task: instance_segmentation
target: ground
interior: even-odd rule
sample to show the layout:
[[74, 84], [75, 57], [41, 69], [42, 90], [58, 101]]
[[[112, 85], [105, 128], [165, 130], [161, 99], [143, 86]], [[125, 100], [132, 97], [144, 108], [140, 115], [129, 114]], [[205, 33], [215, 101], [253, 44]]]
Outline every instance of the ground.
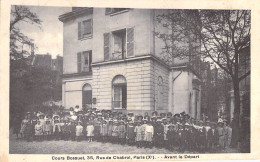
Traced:
[[[108, 143], [94, 142], [90, 143], [86, 141], [76, 142], [78, 141], [65, 141], [61, 140], [57, 141], [46, 141], [40, 142], [32, 141], [34, 142], [29, 142], [22, 140], [16, 140], [15, 136], [12, 134], [10, 134], [10, 154], [175, 154], [182, 153], [187, 154], [192, 153], [196, 154], [199, 152], [187, 152], [170, 151], [166, 149], [159, 149], [154, 147], [150, 149], [151, 148], [137, 148], [136, 146], [132, 146], [115, 144]], [[228, 149], [218, 152], [219, 153], [233, 153], [237, 152], [236, 150], [232, 149]]]

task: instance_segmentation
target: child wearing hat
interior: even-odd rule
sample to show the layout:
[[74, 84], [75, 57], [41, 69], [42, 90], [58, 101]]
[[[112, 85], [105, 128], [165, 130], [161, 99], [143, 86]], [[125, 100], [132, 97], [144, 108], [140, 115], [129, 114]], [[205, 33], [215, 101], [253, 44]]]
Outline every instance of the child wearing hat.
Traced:
[[148, 122], [146, 127], [145, 128], [145, 132], [144, 141], [147, 143], [145, 145], [150, 148], [152, 148], [152, 144], [154, 132], [154, 128], [151, 123], [152, 122]]
[[108, 123], [108, 141], [111, 142], [112, 140], [112, 132], [113, 122], [111, 118]]
[[87, 134], [88, 142], [92, 142], [94, 135], [94, 126], [92, 122], [90, 120], [88, 123], [87, 121], [87, 125], [86, 130]]
[[112, 127], [112, 142], [114, 143], [118, 143], [118, 132], [119, 134], [118, 122], [115, 120]]
[[125, 142], [125, 138], [126, 130], [125, 123], [122, 121], [120, 121], [120, 125], [118, 127], [118, 132], [119, 142], [122, 144], [126, 143]]
[[134, 130], [134, 131], [136, 135], [135, 134], [136, 138], [136, 143], [138, 148], [140, 148], [142, 143], [141, 143], [143, 139], [142, 136], [142, 134], [143, 130], [141, 129], [143, 129], [141, 123], [141, 121], [137, 121], [137, 125]]
[[36, 125], [35, 126], [35, 136], [37, 141], [41, 141], [43, 136], [43, 126], [39, 120], [38, 120]]
[[135, 134], [134, 129], [135, 131], [134, 122], [133, 121], [129, 121], [129, 122], [126, 127], [126, 136], [127, 144], [129, 145], [133, 145], [134, 143], [135, 138]]
[[162, 124], [162, 120], [159, 118], [157, 121], [155, 126], [154, 129], [155, 134], [154, 135], [154, 140], [155, 144], [157, 147], [161, 147], [163, 146], [164, 136], [164, 126]]
[[52, 133], [52, 125], [50, 120], [46, 120], [45, 122], [44, 129], [44, 136], [46, 140], [50, 140], [50, 137]]
[[77, 142], [80, 142], [83, 135], [83, 125], [82, 127], [81, 122], [78, 122], [77, 126], [76, 127], [76, 138]]
[[164, 134], [163, 132], [164, 136], [164, 142], [163, 142], [166, 147], [167, 145], [167, 141], [168, 141], [167, 137], [167, 133], [169, 128], [168, 129], [169, 124], [167, 122], [167, 118], [163, 118], [163, 125], [162, 123], [164, 130]]
[[53, 133], [53, 137], [54, 135], [55, 140], [59, 140], [60, 138], [61, 127], [60, 126], [59, 120], [54, 120]]
[[216, 128], [216, 124], [214, 123], [212, 123], [212, 125], [208, 132], [208, 144], [210, 151], [211, 151], [215, 150], [218, 142], [218, 136], [219, 138], [218, 132]]
[[168, 144], [167, 142], [168, 146], [168, 149], [172, 151], [173, 151], [174, 146], [176, 137], [176, 133], [174, 128], [176, 127], [172, 124], [171, 124], [168, 126], [169, 130], [167, 132]]
[[62, 128], [63, 136], [63, 140], [67, 141], [68, 139], [69, 141], [70, 134], [70, 130], [69, 121], [68, 120], [64, 120], [64, 124]]
[[106, 121], [104, 120], [103, 119], [101, 126], [100, 132], [102, 139], [103, 142], [105, 142], [107, 137], [108, 131], [108, 125]]
[[75, 141], [76, 137], [76, 125], [74, 120], [71, 120], [70, 125], [69, 123], [70, 135], [70, 139], [73, 141]]

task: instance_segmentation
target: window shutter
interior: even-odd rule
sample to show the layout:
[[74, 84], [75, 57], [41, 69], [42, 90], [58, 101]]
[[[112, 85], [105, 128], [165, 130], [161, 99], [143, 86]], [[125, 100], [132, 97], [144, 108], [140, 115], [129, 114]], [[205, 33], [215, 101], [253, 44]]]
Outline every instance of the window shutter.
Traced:
[[92, 61], [92, 51], [90, 51], [89, 54], [89, 71], [92, 71], [91, 67]]
[[108, 33], [104, 33], [104, 58], [105, 62], [107, 60], [109, 60], [109, 56], [110, 48], [109, 50], [110, 40], [110, 34]]
[[81, 39], [82, 35], [82, 33], [81, 22], [78, 22], [78, 39]]
[[127, 28], [127, 56], [130, 57], [134, 55], [134, 28]]
[[77, 68], [79, 69], [77, 69], [79, 74], [81, 71], [81, 52], [78, 52], [77, 55], [77, 66], [78, 64]]

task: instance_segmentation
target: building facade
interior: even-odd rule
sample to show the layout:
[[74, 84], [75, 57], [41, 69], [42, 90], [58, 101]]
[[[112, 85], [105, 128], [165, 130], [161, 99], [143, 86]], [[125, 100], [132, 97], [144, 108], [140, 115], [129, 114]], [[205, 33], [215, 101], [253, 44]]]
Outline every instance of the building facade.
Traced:
[[61, 15], [58, 19], [63, 22], [63, 68], [62, 91], [62, 103], [65, 108], [73, 107], [76, 105], [90, 107], [94, 107], [98, 109], [112, 109], [120, 111], [127, 111], [136, 112], [140, 114], [152, 111], [179, 113], [184, 111], [193, 117], [200, 118], [200, 78], [185, 64], [188, 60], [175, 60], [173, 66], [168, 65], [159, 59], [162, 48], [163, 42], [154, 36], [154, 30], [165, 30], [153, 21], [157, 15], [168, 11], [164, 10], [142, 9], [114, 8], [78, 8], [74, 7], [71, 12]]

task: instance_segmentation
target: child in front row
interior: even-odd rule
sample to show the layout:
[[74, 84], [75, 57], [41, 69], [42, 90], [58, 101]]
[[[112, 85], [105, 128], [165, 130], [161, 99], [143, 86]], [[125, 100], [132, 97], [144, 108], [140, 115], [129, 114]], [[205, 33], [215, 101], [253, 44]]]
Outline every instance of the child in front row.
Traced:
[[92, 122], [88, 122], [87, 125], [86, 130], [87, 134], [88, 142], [92, 142], [94, 135], [94, 124], [93, 126]]
[[80, 142], [83, 135], [83, 125], [82, 127], [81, 122], [78, 122], [77, 126], [76, 127], [76, 138], [77, 142]]

